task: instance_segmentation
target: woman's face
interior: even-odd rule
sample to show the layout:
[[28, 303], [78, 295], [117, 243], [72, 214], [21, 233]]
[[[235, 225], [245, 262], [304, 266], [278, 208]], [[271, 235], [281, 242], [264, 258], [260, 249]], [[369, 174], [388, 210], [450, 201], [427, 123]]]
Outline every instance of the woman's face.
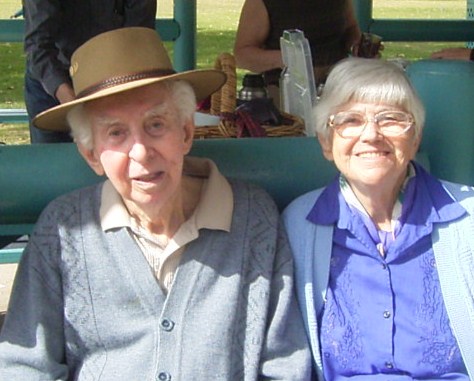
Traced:
[[397, 107], [381, 104], [353, 102], [345, 105], [336, 111], [357, 111], [365, 115], [369, 120], [359, 137], [344, 138], [332, 130], [327, 138], [319, 136], [324, 155], [329, 160], [334, 161], [336, 166], [349, 182], [353, 186], [361, 189], [374, 186], [381, 189], [398, 190], [397, 187], [401, 187], [405, 177], [409, 161], [414, 159], [420, 143], [420, 136], [415, 137], [415, 128], [411, 127], [408, 131], [399, 136], [385, 136], [381, 133], [373, 119], [375, 115], [383, 111], [404, 111]]

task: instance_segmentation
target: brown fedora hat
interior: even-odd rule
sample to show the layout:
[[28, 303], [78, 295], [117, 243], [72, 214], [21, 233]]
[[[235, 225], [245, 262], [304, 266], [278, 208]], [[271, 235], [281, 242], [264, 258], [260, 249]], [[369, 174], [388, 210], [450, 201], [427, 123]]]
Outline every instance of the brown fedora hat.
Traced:
[[178, 73], [174, 71], [167, 52], [159, 35], [153, 29], [139, 27], [117, 29], [97, 35], [82, 45], [72, 54], [70, 72], [76, 99], [44, 111], [33, 120], [34, 125], [41, 129], [57, 131], [69, 131], [66, 120], [67, 114], [73, 106], [89, 101], [166, 80], [184, 80], [190, 83], [194, 90], [198, 101], [204, 99], [222, 86], [226, 79], [226, 75], [222, 71], [213, 69], [187, 71]]

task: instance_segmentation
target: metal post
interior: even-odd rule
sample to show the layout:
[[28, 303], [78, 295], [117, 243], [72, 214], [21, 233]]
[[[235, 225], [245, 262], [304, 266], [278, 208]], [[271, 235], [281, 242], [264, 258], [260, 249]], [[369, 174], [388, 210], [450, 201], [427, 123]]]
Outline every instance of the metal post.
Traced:
[[[474, 0], [467, 0], [466, 3], [466, 18], [469, 20], [474, 20]], [[465, 44], [468, 48], [473, 49], [474, 47], [474, 41], [469, 41]]]
[[174, 67], [177, 72], [195, 69], [196, 63], [196, 0], [174, 0], [174, 17], [178, 24], [180, 29], [180, 32], [178, 37], [174, 43]]
[[371, 0], [353, 0], [353, 4], [356, 18], [358, 22], [360, 28], [362, 32], [370, 32], [370, 28], [373, 21], [372, 10], [373, 5]]

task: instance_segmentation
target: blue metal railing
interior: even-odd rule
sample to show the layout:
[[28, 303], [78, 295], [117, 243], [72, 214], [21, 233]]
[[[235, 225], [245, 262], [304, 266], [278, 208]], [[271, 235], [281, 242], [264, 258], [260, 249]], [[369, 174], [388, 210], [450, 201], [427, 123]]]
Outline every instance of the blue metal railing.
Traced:
[[373, 17], [373, 0], [353, 0], [357, 20], [362, 31], [374, 33], [382, 36], [385, 41], [466, 41], [474, 40], [474, 20], [434, 20], [412, 19], [379, 19]]

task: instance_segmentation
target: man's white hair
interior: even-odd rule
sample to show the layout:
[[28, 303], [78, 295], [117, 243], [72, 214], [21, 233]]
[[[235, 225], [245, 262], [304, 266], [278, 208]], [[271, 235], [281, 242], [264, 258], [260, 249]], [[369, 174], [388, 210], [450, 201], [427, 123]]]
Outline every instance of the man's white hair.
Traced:
[[[169, 91], [172, 104], [175, 106], [178, 112], [178, 123], [183, 124], [194, 117], [194, 113], [196, 109], [196, 99], [194, 90], [188, 82], [181, 80], [175, 81], [165, 81], [161, 83], [165, 85], [166, 91]], [[67, 121], [71, 129], [72, 136], [75, 142], [80, 144], [90, 150], [94, 146], [91, 122], [86, 111], [83, 102], [70, 110], [67, 115]]]

